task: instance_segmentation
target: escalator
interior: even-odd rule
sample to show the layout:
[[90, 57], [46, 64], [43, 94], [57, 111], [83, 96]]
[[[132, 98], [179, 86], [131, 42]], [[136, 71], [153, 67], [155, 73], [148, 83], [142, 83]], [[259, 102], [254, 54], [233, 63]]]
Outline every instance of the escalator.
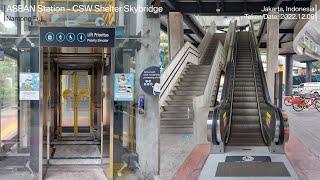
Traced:
[[231, 131], [228, 143], [228, 145], [233, 146], [238, 146], [245, 145], [256, 146], [266, 145], [262, 137], [260, 130], [260, 122], [259, 109], [258, 105], [259, 101], [257, 93], [261, 92], [261, 84], [259, 80], [260, 76], [255, 76], [260, 73], [257, 70], [257, 63], [252, 60], [250, 44], [248, 43], [249, 37], [248, 32], [238, 32], [238, 37], [236, 53], [235, 64], [235, 72], [233, 96], [231, 123]]
[[283, 152], [283, 146], [286, 138], [285, 133], [286, 123], [283, 118], [281, 109], [272, 104], [268, 92], [266, 80], [264, 74], [263, 67], [252, 31], [246, 31], [242, 32], [236, 32], [234, 47], [231, 58], [227, 65], [225, 73], [225, 79], [222, 94], [221, 105], [213, 110], [212, 139], [213, 144], [216, 148], [217, 152], [224, 153], [224, 146], [268, 146], [271, 152]]
[[206, 163], [199, 177], [200, 180], [208, 179], [223, 179], [227, 177], [231, 179], [298, 179], [298, 178], [284, 152], [284, 147], [285, 143], [288, 139], [288, 123], [282, 114], [282, 110], [274, 105], [271, 101], [267, 88], [267, 84], [257, 42], [253, 28], [253, 24], [251, 21], [249, 31], [239, 31], [233, 30], [235, 35], [231, 43], [232, 50], [228, 54], [223, 87], [220, 104], [211, 111], [209, 115], [208, 125], [209, 139], [212, 143], [212, 151], [213, 155], [209, 155]]

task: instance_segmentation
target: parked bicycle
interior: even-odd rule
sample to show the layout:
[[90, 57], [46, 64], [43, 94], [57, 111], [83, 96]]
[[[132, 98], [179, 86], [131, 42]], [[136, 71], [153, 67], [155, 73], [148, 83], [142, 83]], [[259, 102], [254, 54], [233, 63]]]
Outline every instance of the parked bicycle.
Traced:
[[310, 98], [302, 97], [296, 97], [292, 99], [292, 106], [295, 111], [299, 111], [298, 112], [308, 108], [313, 107], [319, 111], [320, 113], [320, 100], [315, 96], [311, 96]]
[[284, 99], [284, 104], [287, 106], [291, 106], [292, 104], [292, 100], [296, 97], [292, 95], [290, 96], [285, 96]]

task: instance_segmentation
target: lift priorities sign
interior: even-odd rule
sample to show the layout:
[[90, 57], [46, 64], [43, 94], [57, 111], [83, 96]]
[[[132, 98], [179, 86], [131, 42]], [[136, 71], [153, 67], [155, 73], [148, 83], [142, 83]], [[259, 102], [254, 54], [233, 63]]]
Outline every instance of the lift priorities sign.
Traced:
[[40, 45], [46, 47], [50, 47], [54, 46], [55, 47], [114, 47], [115, 43], [115, 28], [110, 28], [92, 27], [88, 28], [80, 27], [40, 27]]

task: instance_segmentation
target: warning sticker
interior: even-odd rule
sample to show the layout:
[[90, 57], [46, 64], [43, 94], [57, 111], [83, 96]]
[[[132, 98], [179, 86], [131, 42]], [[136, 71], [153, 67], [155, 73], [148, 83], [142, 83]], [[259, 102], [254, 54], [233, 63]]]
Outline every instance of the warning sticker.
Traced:
[[268, 112], [266, 112], [266, 124], [268, 128], [270, 128], [271, 116], [272, 115]]
[[227, 125], [227, 114], [226, 111], [223, 115], [223, 119], [224, 127], [228, 126]]

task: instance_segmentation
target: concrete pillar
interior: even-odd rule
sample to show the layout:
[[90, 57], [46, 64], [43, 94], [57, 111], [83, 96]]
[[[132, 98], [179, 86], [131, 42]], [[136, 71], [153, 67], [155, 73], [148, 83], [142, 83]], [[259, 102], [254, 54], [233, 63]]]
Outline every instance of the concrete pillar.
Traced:
[[179, 12], [169, 12], [168, 23], [168, 28], [169, 46], [169, 60], [171, 61], [172, 59], [184, 44], [184, 34], [183, 21], [183, 17], [181, 13]]
[[306, 82], [312, 82], [312, 61], [307, 61], [306, 64]]
[[[159, 154], [160, 124], [159, 97], [151, 95], [145, 93], [140, 86], [139, 78], [144, 69], [151, 66], [159, 66], [160, 30], [160, 18], [148, 18], [146, 12], [138, 12], [137, 15], [137, 32], [141, 32], [142, 37], [141, 42], [142, 42], [141, 49], [137, 52], [136, 59], [135, 88], [135, 95], [137, 101], [139, 95], [143, 95], [145, 98], [145, 114], [140, 114], [139, 115], [137, 111], [136, 120], [136, 150], [138, 154], [141, 174], [145, 176], [143, 179], [154, 179], [159, 173], [159, 165], [160, 161]], [[137, 6], [144, 7], [146, 4], [146, 0], [137, 0]]]
[[[278, 72], [278, 67], [279, 41], [279, 19], [273, 19], [271, 18], [267, 20], [267, 67], [266, 78], [268, 86], [269, 94], [272, 102], [273, 100], [274, 102], [274, 93], [275, 73]], [[275, 17], [275, 16], [279, 16], [279, 12], [269, 12], [268, 15]]]
[[286, 55], [285, 73], [286, 80], [285, 81], [285, 95], [288, 96], [292, 94], [293, 86], [292, 88], [293, 84], [293, 61], [292, 56], [294, 55], [290, 54], [287, 54], [289, 55]]

